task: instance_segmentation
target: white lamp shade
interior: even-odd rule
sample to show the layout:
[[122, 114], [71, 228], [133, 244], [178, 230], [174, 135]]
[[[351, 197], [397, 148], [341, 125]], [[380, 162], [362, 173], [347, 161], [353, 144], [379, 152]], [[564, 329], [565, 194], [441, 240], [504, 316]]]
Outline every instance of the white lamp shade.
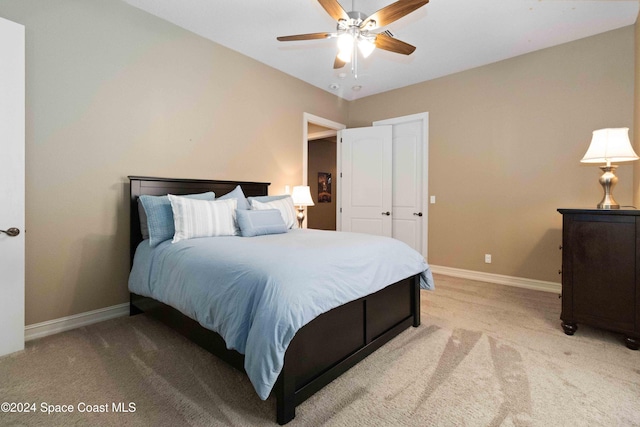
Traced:
[[301, 206], [315, 206], [313, 201], [310, 192], [310, 186], [294, 186], [293, 188], [292, 197], [294, 205]]
[[338, 43], [337, 41], [338, 49], [338, 58], [344, 62], [350, 62], [354, 44], [354, 40], [353, 36], [349, 33], [342, 33], [338, 38]]
[[621, 162], [640, 159], [633, 149], [628, 134], [628, 128], [607, 128], [593, 131], [593, 136], [589, 147], [581, 162], [588, 163]]
[[364, 58], [368, 58], [375, 48], [375, 43], [370, 40], [366, 38], [362, 37], [358, 39], [358, 47]]

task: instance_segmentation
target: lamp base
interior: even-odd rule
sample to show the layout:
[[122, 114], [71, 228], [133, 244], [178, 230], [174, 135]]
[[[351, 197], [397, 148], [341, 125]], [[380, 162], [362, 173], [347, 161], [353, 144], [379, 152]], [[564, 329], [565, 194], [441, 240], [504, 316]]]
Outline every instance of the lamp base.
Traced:
[[299, 206], [295, 209], [297, 209], [297, 216], [298, 224], [299, 228], [304, 228], [302, 227], [305, 216], [304, 213], [304, 208], [303, 206]]
[[598, 209], [620, 209], [620, 205], [614, 200], [612, 192], [613, 187], [618, 183], [618, 179], [614, 172], [615, 172], [617, 165], [606, 165], [599, 168], [604, 172], [599, 179], [599, 181], [603, 188], [604, 194], [603, 198], [597, 206]]
[[606, 202], [602, 202], [597, 205], [597, 209], [620, 209], [620, 205], [616, 203], [615, 204], [615, 200], [614, 203]]

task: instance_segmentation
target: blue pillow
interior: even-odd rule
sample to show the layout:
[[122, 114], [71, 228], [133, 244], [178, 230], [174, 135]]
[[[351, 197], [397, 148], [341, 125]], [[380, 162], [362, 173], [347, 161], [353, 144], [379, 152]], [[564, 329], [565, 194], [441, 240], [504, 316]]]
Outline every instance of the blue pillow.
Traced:
[[147, 220], [147, 216], [140, 198], [138, 198], [137, 202], [139, 218], [141, 232], [143, 240], [145, 240], [149, 239], [149, 230]]
[[269, 209], [265, 210], [237, 210], [236, 213], [238, 225], [240, 229], [241, 236], [246, 237], [251, 237], [261, 235], [286, 233], [288, 229], [278, 209]]
[[218, 198], [217, 200], [221, 200], [234, 198], [237, 199], [237, 209], [244, 210], [250, 209], [250, 206], [239, 184], [235, 189], [228, 193]]
[[[173, 211], [168, 196], [159, 196], [141, 195], [139, 200], [143, 207], [146, 215], [146, 221], [148, 228], [149, 243], [150, 247], [154, 247], [166, 240], [172, 239], [175, 233]], [[187, 195], [183, 196], [201, 200], [215, 200], [215, 193], [211, 192], [197, 194]], [[141, 218], [141, 227], [144, 222]], [[142, 232], [143, 236], [146, 234], [144, 230]]]

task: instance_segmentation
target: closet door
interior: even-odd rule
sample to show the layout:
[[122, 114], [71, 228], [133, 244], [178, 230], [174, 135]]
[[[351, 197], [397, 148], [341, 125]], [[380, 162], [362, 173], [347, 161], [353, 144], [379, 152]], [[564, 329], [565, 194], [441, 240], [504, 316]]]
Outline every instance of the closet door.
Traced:
[[393, 158], [392, 175], [392, 237], [402, 241], [426, 256], [426, 230], [427, 210], [424, 202], [425, 194], [424, 184], [425, 140], [426, 114], [415, 115], [374, 122], [374, 127], [381, 125], [392, 126], [392, 154]]
[[392, 126], [376, 126], [375, 127], [347, 129], [340, 131], [342, 174], [342, 201], [341, 230], [387, 236], [392, 237]]
[[374, 122], [374, 127], [342, 130], [339, 135], [341, 139], [342, 203], [341, 222], [342, 230], [389, 236], [402, 241], [427, 257], [428, 241], [428, 213], [426, 201], [428, 186], [428, 112]]

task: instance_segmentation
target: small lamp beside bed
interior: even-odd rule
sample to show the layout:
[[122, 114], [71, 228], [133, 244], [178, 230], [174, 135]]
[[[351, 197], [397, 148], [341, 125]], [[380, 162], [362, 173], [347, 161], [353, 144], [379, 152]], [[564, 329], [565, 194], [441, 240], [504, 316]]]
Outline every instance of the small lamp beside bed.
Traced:
[[293, 188], [292, 197], [293, 203], [296, 207], [298, 212], [297, 217], [299, 228], [301, 228], [305, 217], [304, 210], [305, 206], [315, 206], [311, 196], [309, 186], [294, 186]]

